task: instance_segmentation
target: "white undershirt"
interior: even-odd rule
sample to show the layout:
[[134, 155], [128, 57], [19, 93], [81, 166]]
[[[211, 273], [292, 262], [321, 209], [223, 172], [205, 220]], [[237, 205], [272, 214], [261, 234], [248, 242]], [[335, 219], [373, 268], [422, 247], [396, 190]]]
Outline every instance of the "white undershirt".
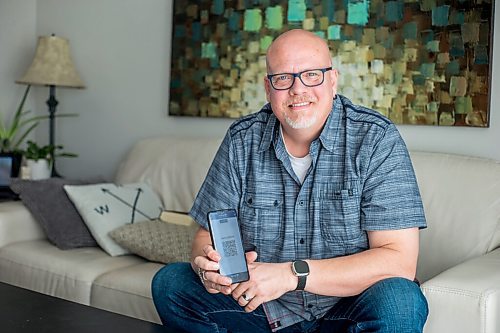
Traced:
[[310, 167], [312, 162], [312, 158], [309, 152], [306, 156], [302, 157], [296, 157], [291, 154], [290, 153], [286, 147], [285, 140], [283, 134], [282, 128], [280, 125], [280, 132], [283, 142], [291, 163], [292, 168], [294, 172], [300, 181], [301, 185], [302, 184]]

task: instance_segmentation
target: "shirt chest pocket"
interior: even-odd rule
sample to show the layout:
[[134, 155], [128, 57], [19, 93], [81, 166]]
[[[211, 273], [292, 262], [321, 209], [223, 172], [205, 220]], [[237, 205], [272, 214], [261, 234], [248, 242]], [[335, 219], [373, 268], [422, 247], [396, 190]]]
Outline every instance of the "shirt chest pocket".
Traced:
[[263, 242], [268, 242], [277, 240], [282, 236], [283, 228], [283, 198], [277, 194], [273, 194], [271, 191], [267, 192], [263, 189], [262, 191], [247, 191], [244, 195], [240, 210], [242, 231], [244, 242], [247, 241], [258, 247]]
[[326, 184], [318, 189], [316, 193], [316, 199], [322, 236], [326, 241], [340, 242], [348, 245], [356, 242], [364, 234], [361, 228], [360, 213], [360, 205], [359, 182], [352, 182], [348, 184]]

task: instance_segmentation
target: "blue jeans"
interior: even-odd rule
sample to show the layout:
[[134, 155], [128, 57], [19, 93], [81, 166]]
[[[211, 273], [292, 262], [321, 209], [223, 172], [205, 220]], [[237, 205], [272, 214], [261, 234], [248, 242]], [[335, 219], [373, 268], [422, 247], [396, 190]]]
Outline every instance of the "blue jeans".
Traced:
[[[242, 307], [229, 295], [208, 293], [188, 263], [175, 263], [164, 267], [155, 276], [152, 283], [152, 291], [154, 303], [164, 325], [174, 330], [192, 332], [271, 332], [262, 305], [250, 313], [246, 313]], [[402, 278], [390, 278], [378, 282], [357, 296], [343, 298], [322, 318], [311, 321], [304, 321], [280, 330], [279, 333], [306, 332], [344, 332], [355, 333], [360, 332], [399, 333], [422, 332], [428, 313], [428, 308], [426, 300], [416, 283]]]

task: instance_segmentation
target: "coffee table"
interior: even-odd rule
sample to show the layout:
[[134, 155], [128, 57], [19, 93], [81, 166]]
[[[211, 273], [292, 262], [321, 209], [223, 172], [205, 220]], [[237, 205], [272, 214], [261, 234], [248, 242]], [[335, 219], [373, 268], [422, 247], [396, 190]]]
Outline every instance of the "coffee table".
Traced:
[[125, 333], [159, 333], [171, 332], [160, 325], [80, 304], [6, 284], [0, 282], [0, 332], [5, 333], [108, 333], [116, 332]]

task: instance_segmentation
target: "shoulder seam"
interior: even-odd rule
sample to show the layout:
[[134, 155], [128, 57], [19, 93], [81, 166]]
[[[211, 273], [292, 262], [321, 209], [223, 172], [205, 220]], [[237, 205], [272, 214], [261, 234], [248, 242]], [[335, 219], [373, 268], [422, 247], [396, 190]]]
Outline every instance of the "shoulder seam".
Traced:
[[[346, 108], [348, 108], [354, 112], [359, 113], [361, 113], [373, 116], [381, 120], [388, 125], [391, 123], [390, 121], [381, 115], [374, 113], [376, 112], [372, 113], [364, 111], [365, 110], [355, 108], [350, 105], [346, 105]], [[350, 119], [352, 120], [351, 117]]]
[[[346, 115], [346, 118], [354, 122], [359, 122], [372, 124], [378, 126], [383, 129], [385, 130], [387, 128], [383, 126], [382, 125], [375, 122], [370, 121], [366, 120], [362, 120], [354, 119]], [[385, 123], [388, 125], [391, 123], [387, 122]]]
[[264, 121], [258, 120], [253, 122], [248, 126], [243, 128], [235, 129], [231, 132], [231, 138], [234, 134], [235, 135], [242, 131], [247, 130], [255, 124], [260, 123], [266, 124], [267, 122], [268, 121]]

